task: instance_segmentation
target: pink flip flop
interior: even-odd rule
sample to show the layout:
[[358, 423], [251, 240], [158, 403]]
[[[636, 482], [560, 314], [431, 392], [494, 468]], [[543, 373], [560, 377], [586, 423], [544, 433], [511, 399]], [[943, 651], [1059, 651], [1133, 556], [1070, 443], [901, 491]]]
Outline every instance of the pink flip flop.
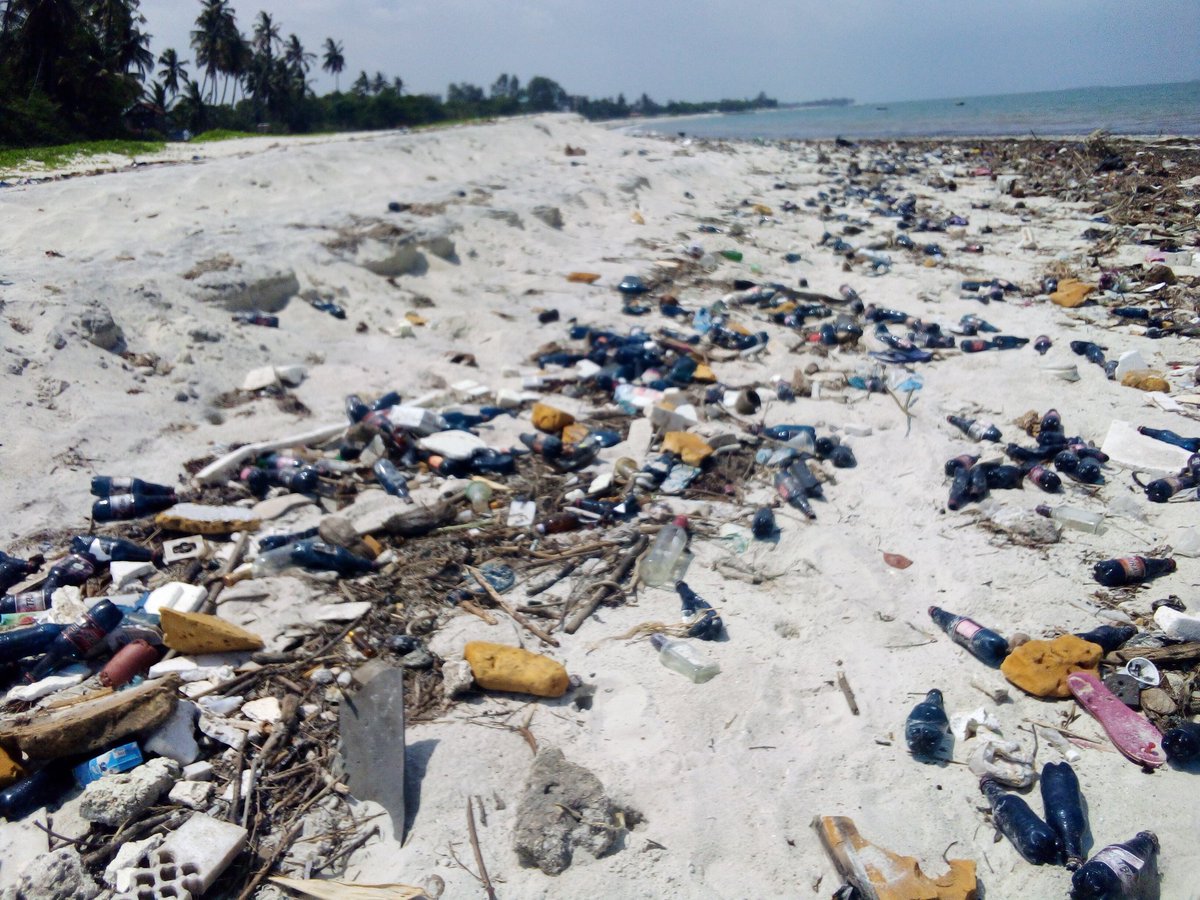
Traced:
[[1153, 768], [1163, 765], [1167, 760], [1161, 746], [1162, 734], [1146, 717], [1128, 707], [1094, 676], [1084, 672], [1070, 673], [1067, 679], [1068, 686], [1078, 703], [1100, 723], [1115, 746], [1129, 759], [1141, 765]]

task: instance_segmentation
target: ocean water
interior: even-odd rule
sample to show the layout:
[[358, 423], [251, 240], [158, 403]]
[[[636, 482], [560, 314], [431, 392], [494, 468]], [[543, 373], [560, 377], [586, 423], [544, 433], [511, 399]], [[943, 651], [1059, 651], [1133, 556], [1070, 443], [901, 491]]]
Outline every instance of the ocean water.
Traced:
[[626, 128], [634, 133], [678, 133], [707, 138], [829, 139], [838, 136], [850, 139], [914, 137], [982, 136], [1032, 136], [1085, 135], [1101, 128], [1113, 134], [1164, 135], [1200, 135], [1200, 81], [1121, 87], [1098, 87], [1058, 91], [887, 103], [864, 103], [851, 106], [769, 110], [749, 113], [648, 120]]

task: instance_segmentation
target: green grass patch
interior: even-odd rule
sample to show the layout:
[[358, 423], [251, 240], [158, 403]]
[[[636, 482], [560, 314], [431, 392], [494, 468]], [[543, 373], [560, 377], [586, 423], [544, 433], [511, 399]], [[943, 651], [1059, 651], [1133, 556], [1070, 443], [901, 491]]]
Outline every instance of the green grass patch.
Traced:
[[157, 152], [164, 148], [165, 142], [125, 140], [101, 140], [103, 141], [82, 142], [38, 148], [0, 149], [0, 175], [19, 170], [28, 170], [32, 164], [39, 164], [48, 169], [62, 167], [76, 160], [92, 156], [113, 154], [128, 156], [142, 155]]
[[235, 139], [255, 137], [260, 137], [265, 136], [256, 133], [226, 129], [213, 129], [204, 132], [190, 139], [189, 143], [200, 143], [215, 142]]

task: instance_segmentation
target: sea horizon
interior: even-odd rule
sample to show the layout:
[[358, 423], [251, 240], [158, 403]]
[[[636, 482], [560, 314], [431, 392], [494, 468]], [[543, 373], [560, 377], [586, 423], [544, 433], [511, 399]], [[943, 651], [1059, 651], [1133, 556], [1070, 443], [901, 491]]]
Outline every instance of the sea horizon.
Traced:
[[899, 101], [864, 101], [842, 106], [797, 106], [733, 114], [720, 113], [645, 119], [623, 126], [630, 133], [675, 133], [681, 131], [692, 137], [742, 139], [828, 139], [836, 137], [863, 139], [963, 137], [1053, 137], [1089, 134], [1097, 130], [1128, 136], [1200, 135], [1200, 80], [1162, 84], [1087, 87], [1059, 90]]

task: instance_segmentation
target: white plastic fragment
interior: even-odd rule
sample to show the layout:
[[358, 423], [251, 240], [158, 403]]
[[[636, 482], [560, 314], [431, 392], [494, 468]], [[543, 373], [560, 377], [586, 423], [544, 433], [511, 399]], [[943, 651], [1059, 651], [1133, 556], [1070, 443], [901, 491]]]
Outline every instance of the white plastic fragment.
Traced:
[[370, 611], [372, 605], [370, 601], [359, 601], [321, 605], [318, 609], [315, 616], [315, 620], [324, 622], [351, 621], [356, 619]]
[[81, 683], [86, 678], [88, 673], [84, 673], [50, 675], [32, 684], [14, 686], [5, 696], [4, 703], [23, 702], [32, 702], [41, 698]]

